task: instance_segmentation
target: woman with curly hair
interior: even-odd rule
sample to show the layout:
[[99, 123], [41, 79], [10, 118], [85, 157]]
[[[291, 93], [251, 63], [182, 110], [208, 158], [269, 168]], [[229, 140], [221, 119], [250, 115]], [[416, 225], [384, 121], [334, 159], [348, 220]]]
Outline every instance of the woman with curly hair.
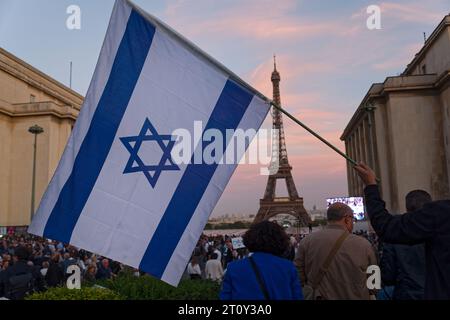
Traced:
[[223, 281], [220, 296], [220, 300], [303, 300], [303, 296], [300, 283], [297, 272], [294, 265], [291, 261], [284, 258], [289, 250], [289, 238], [282, 227], [275, 223], [266, 221], [252, 225], [243, 237], [244, 243], [248, 250], [252, 253], [250, 257], [230, 263], [226, 271]]

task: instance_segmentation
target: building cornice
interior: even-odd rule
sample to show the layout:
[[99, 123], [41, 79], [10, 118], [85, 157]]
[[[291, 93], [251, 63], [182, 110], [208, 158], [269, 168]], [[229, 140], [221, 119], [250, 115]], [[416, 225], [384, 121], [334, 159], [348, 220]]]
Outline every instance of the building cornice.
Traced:
[[420, 61], [422, 60], [426, 53], [432, 45], [437, 39], [444, 30], [449, 26], [450, 26], [450, 14], [446, 16], [445, 16], [441, 22], [426, 41], [424, 45], [421, 49], [415, 56], [413, 60], [408, 65], [403, 73], [403, 75], [407, 75], [411, 74]]
[[450, 70], [448, 70], [442, 74], [437, 80], [435, 85], [437, 89], [442, 90], [448, 86], [450, 85]]
[[53, 116], [60, 119], [70, 119], [75, 121], [77, 119], [79, 112], [77, 109], [67, 106], [58, 105], [52, 102], [43, 102], [39, 103], [17, 104], [12, 105], [0, 104], [0, 113], [12, 117], [20, 117], [43, 116]]
[[404, 76], [388, 77], [383, 84], [383, 88], [382, 93], [383, 95], [387, 93], [392, 92], [422, 90], [436, 89], [436, 84], [438, 77], [436, 74], [431, 74], [429, 75], [420, 75]]
[[343, 142], [345, 140], [350, 132], [350, 129], [354, 127], [354, 126], [361, 118], [365, 111], [366, 106], [372, 101], [377, 98], [381, 98], [383, 96], [381, 95], [383, 83], [374, 83], [376, 84], [372, 84], [372, 85], [360, 104], [352, 117], [344, 130], [344, 131], [340, 138]]
[[0, 47], [0, 70], [5, 72], [37, 89], [42, 91], [69, 106], [78, 110], [80, 110], [84, 97], [73, 90], [69, 88], [52, 78], [28, 64]]
[[355, 113], [349, 122], [340, 138], [342, 141], [346, 140], [348, 136], [357, 123], [359, 122], [366, 111], [366, 106], [374, 104], [376, 100], [386, 100], [389, 94], [415, 91], [430, 90], [440, 91], [445, 86], [450, 84], [450, 69], [438, 76], [436, 74], [428, 75], [419, 75], [405, 76], [389, 77], [382, 83], [373, 84], [364, 98], [358, 107]]

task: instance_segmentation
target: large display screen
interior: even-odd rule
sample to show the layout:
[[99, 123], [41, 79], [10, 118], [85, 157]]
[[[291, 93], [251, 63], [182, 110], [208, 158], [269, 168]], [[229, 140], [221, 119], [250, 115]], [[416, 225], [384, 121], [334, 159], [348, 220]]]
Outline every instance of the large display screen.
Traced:
[[355, 219], [359, 221], [364, 220], [365, 216], [365, 213], [363, 197], [336, 197], [334, 198], [328, 198], [327, 201], [327, 208], [332, 204], [338, 202], [343, 203], [347, 205], [353, 210]]

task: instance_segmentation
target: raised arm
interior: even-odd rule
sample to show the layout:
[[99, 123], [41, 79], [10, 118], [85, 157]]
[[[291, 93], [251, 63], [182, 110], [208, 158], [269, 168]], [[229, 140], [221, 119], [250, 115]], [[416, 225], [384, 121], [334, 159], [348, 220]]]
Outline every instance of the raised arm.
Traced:
[[361, 164], [354, 168], [367, 186], [364, 191], [367, 211], [372, 225], [381, 241], [390, 243], [407, 244], [415, 244], [422, 243], [431, 238], [436, 232], [436, 204], [428, 204], [418, 211], [412, 212], [397, 216], [392, 215], [385, 209], [385, 203], [381, 198], [378, 186], [377, 186], [374, 172], [367, 165]]

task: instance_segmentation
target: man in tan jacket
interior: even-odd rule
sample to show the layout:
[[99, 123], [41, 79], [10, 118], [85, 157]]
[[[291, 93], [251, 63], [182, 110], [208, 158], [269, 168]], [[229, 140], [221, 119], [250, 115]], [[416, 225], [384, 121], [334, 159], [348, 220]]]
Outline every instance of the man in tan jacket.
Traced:
[[325, 229], [311, 234], [301, 240], [295, 261], [303, 285], [307, 285], [315, 288], [315, 296], [324, 299], [333, 300], [344, 299], [355, 300], [359, 299], [370, 300], [370, 293], [367, 287], [367, 268], [371, 265], [377, 265], [377, 260], [372, 246], [366, 239], [352, 234], [353, 228], [353, 210], [343, 203], [335, 203], [328, 208], [327, 215], [328, 224]]

